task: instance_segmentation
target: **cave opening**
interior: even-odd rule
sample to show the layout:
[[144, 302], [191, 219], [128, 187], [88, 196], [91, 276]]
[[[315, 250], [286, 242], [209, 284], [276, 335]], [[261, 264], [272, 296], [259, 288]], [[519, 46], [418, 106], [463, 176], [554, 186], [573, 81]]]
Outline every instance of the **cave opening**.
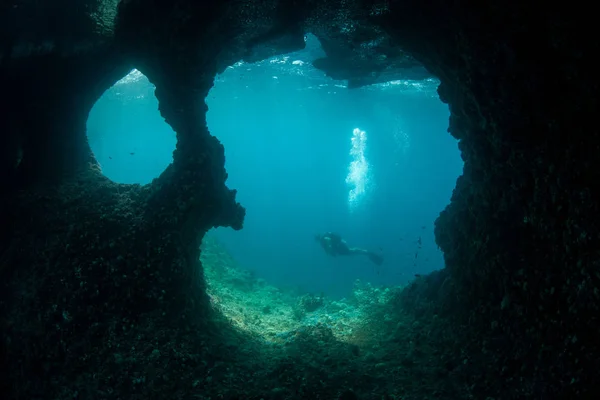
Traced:
[[[457, 178], [462, 173], [462, 164], [456, 140], [447, 133], [449, 110], [439, 99], [436, 90], [439, 83], [436, 79], [393, 81], [348, 90], [345, 81], [333, 80], [312, 66], [312, 61], [324, 54], [318, 39], [309, 33], [304, 50], [254, 63], [237, 63], [218, 76], [207, 98], [207, 122], [209, 130], [225, 147], [229, 187], [237, 189], [239, 201], [248, 209], [243, 230], [237, 231], [220, 228], [213, 233], [242, 265], [261, 277], [280, 286], [293, 286], [303, 292], [325, 293], [337, 298], [349, 295], [356, 279], [379, 285], [404, 284], [418, 274], [424, 274], [443, 267], [443, 258], [435, 243], [432, 223], [448, 203]], [[371, 249], [384, 255], [384, 263], [379, 267], [363, 257], [327, 257], [313, 237], [328, 230], [338, 233], [351, 245]]]
[[138, 69], [134, 69], [104, 92], [90, 111], [87, 122], [87, 137], [92, 151], [104, 175], [116, 183], [131, 184], [147, 184], [162, 173], [173, 160], [172, 154], [176, 144], [176, 134], [168, 123], [163, 119], [158, 110], [158, 101], [154, 94], [155, 87]]
[[[212, 230], [204, 239], [201, 258], [212, 303], [238, 327], [273, 340], [297, 327], [326, 323], [339, 340], [358, 343], [357, 327], [381, 311], [369, 306], [389, 303], [397, 290], [418, 276], [444, 267], [443, 255], [435, 243], [433, 232], [434, 221], [447, 204], [463, 166], [456, 140], [447, 133], [449, 113], [447, 105], [441, 102], [436, 91], [440, 81], [433, 78], [417, 80], [399, 80], [350, 89], [345, 81], [334, 80], [313, 66], [312, 61], [324, 54], [317, 37], [307, 34], [305, 49], [252, 63], [238, 62], [216, 77], [214, 85], [206, 98], [208, 130], [221, 141], [225, 148], [228, 187], [238, 190], [238, 199], [247, 209], [244, 228], [239, 231], [223, 228]], [[328, 257], [314, 237], [328, 231], [338, 232], [349, 245], [371, 250], [384, 258], [379, 266], [367, 257]]]
[[[215, 78], [215, 83], [207, 98], [207, 129], [225, 145], [228, 186], [238, 190], [238, 199], [248, 210], [242, 231], [220, 228], [205, 236], [201, 258], [211, 300], [234, 325], [271, 340], [298, 327], [324, 321], [336, 321], [335, 335], [340, 339], [356, 341], [356, 336], [347, 333], [368, 319], [366, 314], [376, 312], [363, 306], [369, 303], [385, 303], [395, 291], [418, 276], [444, 267], [443, 257], [433, 238], [433, 222], [447, 204], [462, 166], [456, 140], [447, 133], [449, 110], [435, 92], [440, 82], [433, 78], [394, 81], [349, 89], [346, 82], [332, 79], [313, 66], [312, 61], [324, 55], [317, 37], [307, 34], [305, 49], [252, 63], [237, 62]], [[87, 124], [88, 140], [105, 176], [118, 183], [147, 184], [172, 162], [177, 136], [159, 113], [153, 85], [139, 70], [133, 70], [104, 93], [90, 113]], [[372, 250], [383, 257], [383, 265], [374, 264], [366, 257], [329, 257], [314, 239], [315, 235], [329, 231], [339, 232], [350, 245]]]

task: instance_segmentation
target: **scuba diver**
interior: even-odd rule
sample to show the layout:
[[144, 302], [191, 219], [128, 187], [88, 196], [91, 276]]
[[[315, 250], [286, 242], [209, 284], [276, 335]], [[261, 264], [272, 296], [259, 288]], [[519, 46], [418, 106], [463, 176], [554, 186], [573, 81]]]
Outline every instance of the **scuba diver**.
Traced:
[[370, 260], [375, 264], [379, 266], [383, 264], [383, 257], [380, 255], [365, 249], [354, 247], [349, 247], [345, 240], [342, 239], [340, 235], [332, 232], [328, 232], [324, 234], [315, 236], [315, 240], [322, 246], [326, 253], [332, 256], [343, 255], [343, 256], [360, 254], [367, 255]]

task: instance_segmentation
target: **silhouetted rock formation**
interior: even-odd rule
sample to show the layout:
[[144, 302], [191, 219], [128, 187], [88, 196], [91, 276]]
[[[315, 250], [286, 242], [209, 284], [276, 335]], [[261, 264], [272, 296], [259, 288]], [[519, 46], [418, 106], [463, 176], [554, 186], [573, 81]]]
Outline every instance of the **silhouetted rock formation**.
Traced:
[[[600, 165], [596, 112], [598, 108], [598, 40], [592, 40], [593, 13], [558, 3], [438, 1], [224, 1], [220, 0], [122, 1], [62, 1], [52, 1], [45, 10], [35, 1], [0, 8], [0, 186], [0, 368], [3, 398], [189, 398], [217, 359], [226, 359], [237, 351], [231, 346], [216, 347], [218, 332], [211, 321], [198, 260], [199, 242], [210, 226], [242, 227], [244, 211], [225, 184], [224, 149], [206, 128], [204, 99], [216, 74], [237, 60], [255, 60], [302, 47], [304, 32], [313, 32], [321, 41], [328, 57], [314, 62], [328, 74], [356, 86], [400, 78], [439, 77], [439, 97], [451, 106], [450, 133], [459, 139], [465, 167], [449, 205], [436, 222], [436, 239], [446, 256], [448, 275], [433, 282], [418, 279], [412, 293], [439, 285], [445, 296], [434, 296], [436, 316], [454, 321], [445, 339], [451, 348], [440, 348], [448, 373], [439, 379], [461, 379], [475, 398], [584, 398], [593, 391], [600, 366], [597, 340], [600, 291], [598, 243]], [[85, 125], [88, 112], [103, 92], [135, 66], [155, 84], [161, 113], [177, 133], [178, 142], [172, 165], [147, 187], [117, 185], [102, 177], [86, 140]]]

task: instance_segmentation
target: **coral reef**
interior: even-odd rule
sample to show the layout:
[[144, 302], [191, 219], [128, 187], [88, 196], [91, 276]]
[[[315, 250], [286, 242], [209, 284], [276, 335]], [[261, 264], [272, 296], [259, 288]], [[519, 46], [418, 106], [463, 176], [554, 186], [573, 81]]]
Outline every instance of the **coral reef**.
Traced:
[[[46, 3], [21, 2], [0, 7], [0, 187], [0, 392], [4, 398], [377, 398], [588, 398], [595, 392], [600, 350], [594, 333], [600, 328], [598, 259], [600, 173], [596, 111], [598, 107], [598, 41], [594, 40], [595, 13], [558, 3], [440, 1], [319, 1], [123, 0], [119, 2], [58, 0]], [[267, 352], [263, 343], [247, 332], [238, 330], [210, 306], [198, 249], [205, 232], [215, 226], [243, 227], [244, 210], [227, 187], [223, 147], [206, 129], [204, 100], [216, 74], [240, 59], [255, 60], [303, 47], [305, 31], [317, 35], [327, 55], [314, 64], [351, 87], [392, 79], [438, 76], [440, 98], [450, 106], [450, 133], [458, 139], [465, 166], [449, 205], [436, 221], [436, 240], [444, 253], [448, 270], [418, 279], [388, 302], [397, 309], [379, 316], [399, 330], [396, 339], [381, 342], [380, 349], [361, 350], [335, 336], [337, 331], [323, 322], [298, 333], [289, 353]], [[117, 185], [104, 179], [86, 141], [85, 120], [98, 96], [135, 66], [155, 84], [160, 112], [178, 135], [173, 164], [151, 184], [142, 187]], [[262, 304], [260, 313], [277, 316], [277, 306]], [[330, 303], [302, 318], [324, 315]], [[364, 340], [389, 328], [370, 331], [366, 324]], [[380, 364], [389, 376], [385, 382], [377, 371]]]
[[[468, 396], [467, 388], [457, 386], [453, 380], [441, 378], [449, 376], [449, 366], [438, 362], [437, 342], [433, 332], [437, 326], [429, 316], [418, 318], [411, 312], [402, 311], [403, 287], [379, 288], [357, 281], [351, 298], [333, 301], [322, 295], [302, 294], [276, 288], [257, 278], [239, 266], [213, 237], [207, 235], [203, 243], [201, 259], [207, 282], [207, 290], [212, 306], [224, 319], [226, 326], [221, 332], [228, 332], [244, 354], [253, 355], [254, 360], [239, 359], [231, 362], [229, 366], [240, 377], [246, 376], [235, 368], [245, 368], [260, 360], [260, 368], [252, 372], [256, 383], [270, 382], [274, 388], [271, 393], [266, 393], [252, 382], [245, 383], [246, 393], [271, 398], [344, 398], [342, 393], [351, 393], [361, 399], [401, 399], [421, 398], [425, 392], [435, 396]], [[311, 303], [316, 300], [319, 306], [311, 311], [304, 309], [299, 318], [295, 310], [307, 300]], [[419, 382], [414, 382], [415, 375], [419, 377]]]
[[318, 296], [313, 294], [306, 294], [300, 298], [298, 304], [302, 311], [309, 312], [309, 313], [315, 311], [323, 306], [323, 295]]

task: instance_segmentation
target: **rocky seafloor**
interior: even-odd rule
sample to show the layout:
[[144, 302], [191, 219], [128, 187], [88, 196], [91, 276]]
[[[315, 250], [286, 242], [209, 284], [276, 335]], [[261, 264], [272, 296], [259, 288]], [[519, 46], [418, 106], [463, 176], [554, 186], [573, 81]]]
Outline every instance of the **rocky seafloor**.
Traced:
[[[0, 393], [6, 399], [381, 398], [449, 398], [505, 399], [520, 398], [590, 398], [598, 389], [596, 373], [600, 367], [598, 340], [600, 292], [599, 255], [600, 141], [596, 118], [598, 106], [598, 40], [594, 40], [595, 14], [582, 5], [507, 1], [322, 1], [60, 0], [49, 2], [16, 2], [0, 5], [0, 353]], [[448, 206], [435, 223], [436, 242], [444, 252], [446, 269], [418, 280], [398, 293], [389, 326], [403, 326], [396, 342], [390, 327], [380, 329], [382, 351], [345, 341], [338, 330], [313, 324], [272, 344], [255, 331], [241, 329], [214, 307], [199, 257], [203, 235], [216, 225], [242, 229], [245, 211], [226, 184], [223, 147], [207, 130], [205, 98], [217, 74], [240, 60], [251, 62], [303, 48], [308, 31], [319, 39], [327, 56], [312, 61], [314, 66], [353, 87], [398, 79], [439, 78], [438, 96], [450, 107], [449, 134], [457, 138], [465, 166]], [[155, 85], [160, 113], [178, 135], [173, 163], [148, 186], [118, 185], [104, 178], [85, 138], [88, 112], [103, 92], [135, 67]]]

